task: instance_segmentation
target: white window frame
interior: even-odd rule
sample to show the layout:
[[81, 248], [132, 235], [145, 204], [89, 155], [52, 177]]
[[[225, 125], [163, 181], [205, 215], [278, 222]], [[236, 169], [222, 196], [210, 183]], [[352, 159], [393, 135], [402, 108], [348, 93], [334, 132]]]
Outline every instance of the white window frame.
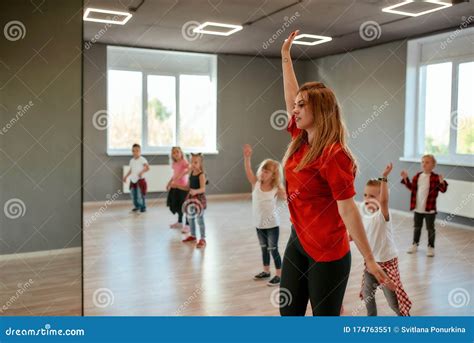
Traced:
[[[423, 154], [425, 141], [424, 118], [425, 109], [424, 96], [426, 89], [424, 84], [426, 67], [427, 65], [448, 62], [452, 62], [451, 95], [451, 115], [457, 116], [458, 88], [458, 74], [460, 63], [474, 62], [474, 53], [456, 57], [442, 58], [437, 58], [432, 61], [426, 62], [421, 62], [421, 51], [423, 44], [428, 43], [439, 42], [441, 48], [443, 43], [449, 50], [449, 44], [445, 44], [452, 38], [455, 32], [457, 37], [474, 34], [474, 28], [467, 28], [459, 30], [422, 38], [409, 41], [407, 47], [406, 97], [405, 104], [405, 129], [404, 156], [400, 158], [401, 161], [418, 162]], [[449, 156], [437, 156], [437, 163], [445, 165], [465, 166], [474, 167], [474, 156], [470, 154], [459, 154], [456, 152], [457, 140], [457, 131], [451, 124], [450, 128], [449, 147]], [[457, 122], [456, 119], [450, 118], [451, 122]]]
[[[217, 145], [217, 55], [201, 54], [196, 53], [160, 51], [161, 52], [172, 54], [201, 55], [205, 55], [211, 58], [212, 69], [210, 73], [188, 72], [168, 72], [161, 70], [160, 71], [144, 68], [133, 68], [129, 67], [125, 68], [121, 67], [117, 67], [107, 68], [107, 74], [109, 70], [140, 72], [142, 75], [142, 130], [141, 141], [136, 143], [141, 144], [141, 155], [169, 155], [172, 147], [179, 145], [179, 123], [180, 117], [179, 113], [180, 99], [179, 91], [180, 87], [180, 75], [197, 75], [210, 76], [213, 89], [211, 103], [215, 117], [213, 123], [213, 127], [209, 127], [209, 133], [213, 134], [214, 138], [212, 147], [206, 149], [182, 147], [185, 153], [191, 153], [218, 154]], [[169, 146], [155, 147], [148, 145], [148, 76], [175, 76], [175, 106], [176, 112], [175, 132], [173, 145]], [[107, 127], [107, 144], [106, 148], [108, 156], [129, 156], [132, 148], [114, 149], [109, 148], [109, 130]], [[107, 80], [107, 107], [108, 109], [108, 78]]]

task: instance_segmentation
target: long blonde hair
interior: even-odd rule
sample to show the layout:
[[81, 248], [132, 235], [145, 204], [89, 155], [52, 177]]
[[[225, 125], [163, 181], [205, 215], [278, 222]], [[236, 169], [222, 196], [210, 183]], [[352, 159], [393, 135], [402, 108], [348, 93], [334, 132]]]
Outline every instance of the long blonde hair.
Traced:
[[[311, 110], [314, 119], [313, 126], [315, 130], [315, 134], [310, 146], [309, 150], [299, 162], [294, 171], [299, 171], [312, 161], [321, 155], [326, 147], [332, 147], [334, 144], [339, 143], [352, 161], [355, 169], [356, 165], [355, 159], [352, 154], [346, 143], [346, 130], [342, 120], [339, 107], [333, 91], [322, 83], [318, 82], [309, 82], [302, 85], [298, 91], [307, 101], [306, 108]], [[295, 153], [308, 138], [306, 130], [302, 130], [289, 144], [282, 163], [285, 165], [289, 157]]]
[[185, 155], [182, 150], [181, 147], [177, 146], [172, 147], [170, 157], [170, 158], [173, 162], [177, 162], [178, 161], [173, 158], [173, 153], [174, 151], [178, 151], [180, 153], [181, 157], [181, 159], [183, 159], [187, 162], [188, 162]]
[[282, 179], [282, 169], [280, 164], [278, 161], [271, 159], [265, 159], [265, 160], [261, 162], [257, 170], [257, 175], [259, 175], [262, 171], [263, 170], [267, 170], [271, 172], [273, 177], [271, 183], [272, 188], [280, 188], [282, 185], [281, 181]]

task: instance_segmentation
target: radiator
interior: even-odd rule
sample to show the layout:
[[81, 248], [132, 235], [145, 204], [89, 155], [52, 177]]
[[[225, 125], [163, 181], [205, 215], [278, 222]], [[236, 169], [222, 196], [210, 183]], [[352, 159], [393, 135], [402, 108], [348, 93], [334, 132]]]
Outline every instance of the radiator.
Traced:
[[437, 204], [437, 209], [438, 211], [465, 217], [472, 218], [474, 217], [474, 182], [445, 179], [449, 183], [447, 193], [439, 193]]
[[[166, 186], [172, 175], [171, 166], [167, 165], [150, 165], [150, 170], [144, 174], [146, 179], [148, 187], [148, 192], [162, 192], [166, 191]], [[129, 180], [127, 180], [127, 183], [123, 183], [123, 193], [130, 193], [129, 186]], [[127, 174], [130, 168], [127, 164], [126, 166], [123, 166], [123, 177]]]

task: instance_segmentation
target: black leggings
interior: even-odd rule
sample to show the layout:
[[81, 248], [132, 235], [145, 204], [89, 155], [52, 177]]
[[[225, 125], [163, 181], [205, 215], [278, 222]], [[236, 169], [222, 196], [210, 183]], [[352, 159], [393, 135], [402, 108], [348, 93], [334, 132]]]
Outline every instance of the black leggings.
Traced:
[[308, 300], [310, 300], [313, 314], [313, 316], [339, 316], [349, 276], [351, 265], [351, 253], [349, 252], [342, 258], [338, 260], [329, 262], [317, 262], [308, 255], [303, 249], [298, 239], [293, 227], [291, 235], [285, 251], [282, 269], [282, 274], [280, 286], [280, 314], [283, 316], [304, 316], [307, 308]]

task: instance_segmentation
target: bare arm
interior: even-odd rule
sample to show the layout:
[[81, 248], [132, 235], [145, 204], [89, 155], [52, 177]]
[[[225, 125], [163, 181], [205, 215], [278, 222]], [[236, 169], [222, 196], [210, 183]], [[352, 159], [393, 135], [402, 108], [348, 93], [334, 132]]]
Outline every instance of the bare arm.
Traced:
[[252, 148], [249, 144], [245, 144], [243, 148], [244, 160], [244, 165], [247, 178], [250, 183], [251, 183], [252, 187], [254, 187], [256, 182], [257, 182], [257, 178], [252, 170], [251, 166], [251, 162]]
[[[380, 192], [380, 197], [381, 201], [380, 208], [385, 220], [389, 222], [389, 197], [388, 182], [384, 181], [381, 181]], [[392, 163], [389, 163], [382, 174], [383, 178], [387, 178], [391, 171], [393, 167]]]
[[358, 249], [364, 258], [368, 271], [377, 279], [379, 283], [384, 284], [390, 289], [394, 290], [395, 286], [382, 269], [376, 262], [373, 255], [365, 232], [360, 214], [353, 198], [343, 200], [338, 200], [337, 203], [339, 213], [345, 225], [349, 232], [350, 236], [355, 243]]
[[284, 86], [284, 93], [287, 113], [290, 118], [293, 108], [297, 93], [299, 88], [296, 76], [294, 70], [290, 51], [292, 42], [299, 32], [297, 29], [296, 31], [292, 32], [288, 38], [283, 44], [281, 49], [282, 61], [283, 80]]
[[282, 200], [286, 200], [287, 196], [286, 191], [283, 187], [283, 186], [280, 185], [278, 188], [277, 194], [276, 195], [278, 199]]
[[144, 166], [142, 171], [140, 172], [138, 176], [141, 178], [142, 178], [144, 173], [148, 172], [150, 169], [149, 165], [150, 164], [146, 163], [142, 166]]
[[127, 174], [123, 177], [123, 181], [124, 183], [128, 180], [127, 179], [131, 174], [131, 169], [130, 169]]

